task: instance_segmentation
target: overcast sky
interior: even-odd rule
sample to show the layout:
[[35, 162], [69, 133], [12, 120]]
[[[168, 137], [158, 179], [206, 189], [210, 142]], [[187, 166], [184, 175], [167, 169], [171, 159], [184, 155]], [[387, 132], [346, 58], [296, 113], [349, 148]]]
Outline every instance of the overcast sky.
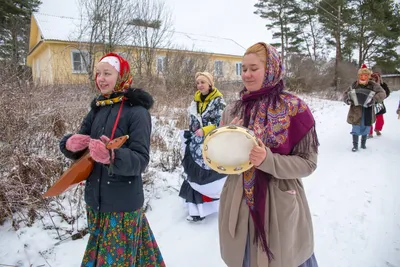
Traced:
[[[258, 1], [254, 0], [202, 0], [198, 1], [186, 0], [163, 0], [171, 11], [175, 30], [190, 33], [230, 38], [246, 48], [259, 41], [271, 42], [272, 33], [265, 28], [266, 21], [252, 13], [255, 11], [254, 4]], [[41, 0], [43, 4], [41, 6], [39, 12], [44, 14], [79, 17], [78, 9], [76, 0]]]

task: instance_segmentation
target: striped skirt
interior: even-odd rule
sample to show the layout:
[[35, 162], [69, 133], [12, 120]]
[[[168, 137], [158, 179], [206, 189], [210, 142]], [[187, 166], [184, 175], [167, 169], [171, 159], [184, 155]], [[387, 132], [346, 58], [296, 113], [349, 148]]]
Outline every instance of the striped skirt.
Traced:
[[97, 212], [89, 207], [87, 209], [88, 227], [90, 236], [81, 266], [82, 267], [161, 267], [165, 266], [162, 256], [143, 210], [141, 209], [131, 212]]

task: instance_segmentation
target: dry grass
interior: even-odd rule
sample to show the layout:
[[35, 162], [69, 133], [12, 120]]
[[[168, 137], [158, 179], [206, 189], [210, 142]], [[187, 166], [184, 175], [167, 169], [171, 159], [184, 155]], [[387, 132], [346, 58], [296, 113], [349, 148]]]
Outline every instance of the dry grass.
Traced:
[[94, 95], [81, 87], [64, 86], [42, 87], [36, 87], [26, 84], [17, 90], [10, 90], [5, 86], [0, 87], [0, 105], [4, 108], [0, 109], [0, 120], [2, 124], [0, 131], [0, 188], [0, 222], [18, 212], [26, 211], [29, 215], [26, 223], [31, 224], [34, 218], [35, 211], [42, 209], [47, 204], [47, 200], [42, 199], [41, 194], [58, 178], [69, 163], [59, 152], [58, 145], [60, 138], [67, 132], [72, 132], [76, 131], [88, 109], [88, 104]]

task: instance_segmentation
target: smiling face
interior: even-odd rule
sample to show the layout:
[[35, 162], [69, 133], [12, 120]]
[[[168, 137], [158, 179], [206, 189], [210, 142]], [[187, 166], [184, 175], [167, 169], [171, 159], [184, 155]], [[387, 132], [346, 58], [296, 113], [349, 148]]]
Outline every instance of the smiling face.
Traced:
[[363, 74], [359, 74], [359, 78], [358, 83], [361, 84], [367, 84], [369, 80], [370, 76], [369, 74], [361, 73]]
[[209, 93], [210, 87], [209, 83], [208, 82], [204, 77], [200, 76], [196, 79], [196, 87], [201, 93], [201, 94], [205, 95]]
[[247, 90], [251, 92], [255, 91], [260, 90], [263, 84], [266, 70], [265, 63], [255, 53], [251, 53], [244, 56], [242, 62], [242, 75], [241, 75], [243, 83]]
[[113, 91], [115, 87], [119, 74], [117, 70], [107, 62], [101, 62], [97, 64], [96, 69], [96, 81], [99, 88], [102, 94], [111, 94]]

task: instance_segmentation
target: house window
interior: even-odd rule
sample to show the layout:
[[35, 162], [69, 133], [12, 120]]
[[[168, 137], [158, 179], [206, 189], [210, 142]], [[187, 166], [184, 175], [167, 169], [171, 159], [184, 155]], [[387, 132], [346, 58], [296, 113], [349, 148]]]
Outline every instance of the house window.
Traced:
[[195, 61], [190, 57], [185, 57], [183, 61], [184, 65], [185, 68], [189, 71], [193, 71], [195, 67]]
[[223, 76], [223, 61], [215, 61], [214, 64], [214, 75], [217, 76]]
[[242, 72], [242, 64], [241, 62], [237, 62], [236, 65], [236, 74], [237, 76], [241, 76]]
[[161, 56], [157, 57], [157, 73], [161, 73], [165, 72], [166, 62], [166, 58], [164, 56]]
[[76, 50], [78, 51], [73, 51], [71, 52], [72, 62], [72, 72], [75, 73], [87, 73], [87, 67], [89, 64], [89, 53], [86, 51], [80, 51]]

